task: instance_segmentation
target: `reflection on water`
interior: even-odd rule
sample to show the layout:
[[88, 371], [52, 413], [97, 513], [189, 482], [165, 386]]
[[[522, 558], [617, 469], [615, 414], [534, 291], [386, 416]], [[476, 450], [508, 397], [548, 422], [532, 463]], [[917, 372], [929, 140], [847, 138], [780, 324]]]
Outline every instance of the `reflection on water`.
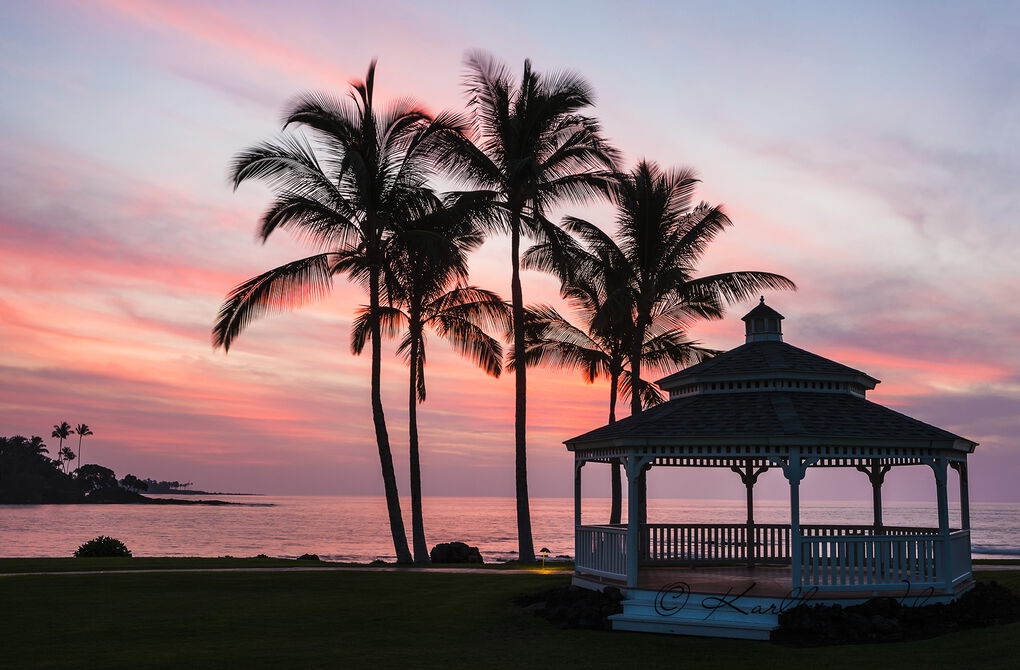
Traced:
[[[231, 502], [273, 504], [268, 506], [44, 505], [32, 506], [0, 506], [0, 557], [69, 556], [80, 543], [99, 535], [111, 535], [124, 541], [137, 556], [252, 556], [263, 553], [275, 557], [295, 557], [305, 553], [318, 553], [323, 559], [349, 561], [394, 560], [383, 498], [379, 497], [301, 496], [216, 496]], [[486, 561], [505, 561], [516, 556], [515, 506], [512, 498], [427, 497], [423, 503], [430, 547], [439, 542], [462, 541], [479, 546]], [[972, 507], [974, 557], [1020, 557], [1020, 503], [976, 503]], [[744, 501], [659, 499], [650, 501], [649, 521], [663, 523], [739, 523], [744, 521]], [[534, 498], [532, 502], [535, 548], [548, 547], [554, 555], [573, 555], [573, 501], [565, 498]], [[802, 523], [870, 523], [870, 503], [842, 502], [813, 503], [802, 510]], [[888, 502], [884, 521], [890, 525], [935, 526], [935, 513], [930, 503]], [[786, 502], [756, 501], [755, 520], [761, 523], [781, 523], [789, 521]], [[585, 499], [584, 523], [599, 523], [608, 521], [609, 499]], [[410, 514], [405, 510], [405, 523], [410, 537]]]

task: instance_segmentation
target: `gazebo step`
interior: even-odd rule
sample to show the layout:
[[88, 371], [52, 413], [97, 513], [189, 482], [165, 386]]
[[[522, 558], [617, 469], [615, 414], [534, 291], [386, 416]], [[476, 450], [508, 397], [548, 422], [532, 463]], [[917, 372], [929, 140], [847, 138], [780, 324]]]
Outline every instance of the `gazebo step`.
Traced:
[[635, 591], [628, 599], [623, 601], [624, 613], [633, 615], [660, 618], [703, 620], [721, 620], [738, 622], [752, 620], [778, 625], [778, 612], [798, 604], [783, 598], [742, 595], [738, 593], [722, 594], [690, 593], [688, 597], [672, 598], [667, 595], [658, 602], [658, 591]]
[[699, 593], [664, 595], [648, 590], [632, 590], [629, 598], [622, 603], [623, 612], [610, 617], [614, 630], [622, 630], [717, 637], [768, 640], [771, 631], [778, 627], [778, 612], [784, 605], [783, 599], [733, 594], [711, 594]]
[[758, 619], [737, 621], [713, 617], [709, 619], [673, 616], [667, 617], [656, 615], [636, 615], [625, 612], [610, 616], [613, 630], [618, 630], [667, 634], [743, 639], [768, 640], [772, 631], [777, 627], [778, 623], [763, 621]]

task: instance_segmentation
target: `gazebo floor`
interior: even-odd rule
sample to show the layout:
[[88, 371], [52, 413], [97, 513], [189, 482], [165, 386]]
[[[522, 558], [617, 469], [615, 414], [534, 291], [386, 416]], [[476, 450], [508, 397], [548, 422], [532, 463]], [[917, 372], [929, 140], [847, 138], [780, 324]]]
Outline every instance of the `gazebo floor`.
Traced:
[[722, 594], [727, 593], [741, 593], [748, 589], [756, 596], [783, 597], [791, 591], [792, 573], [790, 566], [736, 566], [647, 567], [641, 569], [638, 588], [644, 590], [658, 590], [679, 582], [687, 583], [692, 591], [700, 593]]

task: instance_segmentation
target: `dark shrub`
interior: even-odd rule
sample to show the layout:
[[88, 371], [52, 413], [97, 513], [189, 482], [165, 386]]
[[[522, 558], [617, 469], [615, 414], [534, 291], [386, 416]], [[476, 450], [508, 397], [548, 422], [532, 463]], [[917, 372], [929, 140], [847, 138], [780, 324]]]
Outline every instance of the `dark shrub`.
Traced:
[[132, 553], [120, 540], [106, 536], [99, 536], [81, 545], [74, 553], [74, 557], [131, 557]]

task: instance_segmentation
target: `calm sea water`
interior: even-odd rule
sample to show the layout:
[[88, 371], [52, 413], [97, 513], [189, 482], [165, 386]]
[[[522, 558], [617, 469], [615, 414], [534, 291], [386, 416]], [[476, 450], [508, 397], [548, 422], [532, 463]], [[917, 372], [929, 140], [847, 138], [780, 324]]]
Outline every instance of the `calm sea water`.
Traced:
[[[210, 498], [260, 505], [226, 506], [50, 505], [26, 506], [0, 506], [0, 557], [68, 556], [85, 540], [100, 535], [111, 535], [124, 541], [136, 556], [252, 556], [263, 553], [275, 557], [293, 557], [312, 552], [327, 560], [349, 561], [394, 560], [382, 497], [292, 496], [202, 496]], [[487, 561], [501, 561], [516, 557], [516, 527], [513, 498], [479, 498], [431, 497], [424, 500], [429, 547], [439, 542], [462, 541], [478, 546]], [[972, 508], [972, 545], [975, 558], [1020, 558], [1020, 503], [973, 503]], [[659, 499], [650, 502], [649, 521], [665, 523], [741, 523], [744, 519], [744, 501]], [[566, 498], [537, 498], [532, 500], [535, 549], [548, 548], [555, 555], [573, 555], [573, 502]], [[842, 502], [813, 503], [802, 510], [802, 523], [870, 523], [870, 503]], [[937, 525], [931, 503], [888, 502], [885, 507], [885, 522], [890, 525]], [[780, 523], [789, 521], [786, 502], [756, 501], [756, 522]], [[584, 523], [598, 523], [608, 521], [609, 499], [585, 499]]]

